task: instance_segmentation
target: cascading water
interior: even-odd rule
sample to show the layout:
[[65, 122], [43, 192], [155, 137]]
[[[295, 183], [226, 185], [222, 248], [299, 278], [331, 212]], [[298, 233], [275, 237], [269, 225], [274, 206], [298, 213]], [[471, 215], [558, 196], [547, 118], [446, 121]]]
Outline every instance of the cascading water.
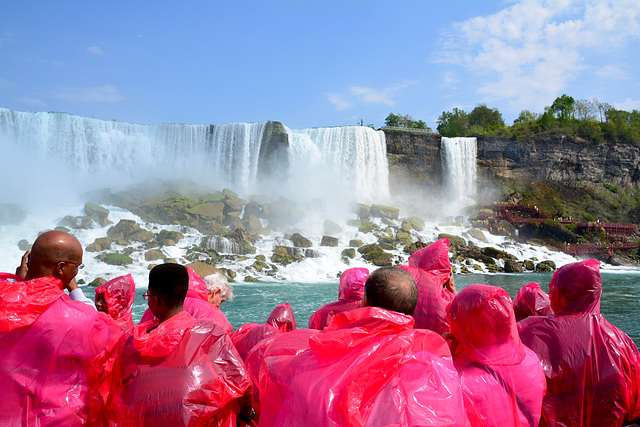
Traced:
[[40, 157], [46, 162], [55, 162], [90, 180], [96, 185], [108, 185], [115, 180], [128, 183], [148, 178], [174, 178], [205, 179], [214, 177], [219, 185], [229, 184], [244, 192], [253, 191], [256, 181], [260, 148], [266, 122], [211, 125], [195, 125], [175, 124], [141, 125], [99, 120], [60, 113], [27, 113], [0, 109], [0, 132], [4, 148], [12, 151], [19, 150], [23, 156]]
[[290, 139], [290, 155], [293, 174], [308, 174], [312, 171], [317, 175], [312, 177], [313, 181], [309, 185], [324, 188], [317, 193], [334, 195], [345, 191], [359, 200], [368, 201], [384, 199], [389, 196], [388, 165], [384, 132], [361, 126], [343, 127], [319, 128], [296, 130], [287, 129]]
[[455, 138], [442, 137], [441, 150], [441, 156], [443, 175], [443, 187], [446, 192], [447, 199], [461, 203], [472, 200], [476, 193], [476, 162], [477, 140], [475, 137], [453, 137]]

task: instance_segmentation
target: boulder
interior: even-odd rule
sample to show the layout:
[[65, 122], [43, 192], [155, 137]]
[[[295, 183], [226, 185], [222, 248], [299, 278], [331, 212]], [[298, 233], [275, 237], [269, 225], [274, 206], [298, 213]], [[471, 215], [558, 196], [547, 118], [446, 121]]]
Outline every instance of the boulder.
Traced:
[[523, 267], [522, 263], [516, 261], [510, 260], [505, 260], [505, 262], [504, 271], [508, 273], [523, 273]]
[[370, 216], [371, 211], [371, 207], [365, 204], [357, 203], [355, 206], [354, 211], [357, 215], [359, 219], [368, 219]]
[[358, 252], [364, 255], [365, 254], [372, 251], [382, 251], [382, 249], [379, 245], [374, 243], [375, 244], [370, 244], [362, 246], [358, 248]]
[[100, 277], [98, 277], [88, 284], [88, 286], [95, 287], [101, 286], [107, 283], [107, 279]]
[[111, 253], [98, 256], [98, 259], [107, 264], [121, 266], [128, 265], [133, 263], [133, 259], [129, 256], [125, 254], [115, 253]]
[[145, 260], [148, 261], [153, 261], [162, 259], [166, 256], [160, 251], [158, 250], [150, 250], [145, 253]]
[[222, 202], [210, 202], [198, 204], [187, 210], [189, 213], [208, 219], [217, 221], [221, 223], [224, 217], [224, 210], [225, 204]]
[[87, 216], [100, 221], [98, 222], [107, 220], [109, 214], [109, 210], [99, 205], [89, 202], [85, 202], [84, 210]]
[[312, 249], [306, 249], [304, 253], [304, 256], [308, 258], [319, 258], [320, 256], [320, 252], [316, 250]]
[[396, 235], [396, 239], [398, 243], [404, 246], [405, 245], [412, 243], [412, 240], [410, 234], [406, 232], [402, 231], [398, 231]]
[[79, 224], [78, 218], [68, 215], [64, 217], [59, 221], [58, 220], [58, 225], [66, 227], [76, 229], [74, 228], [78, 228]]
[[486, 238], [483, 232], [483, 231], [480, 230], [476, 228], [473, 228], [469, 230], [469, 235], [473, 238], [474, 238], [483, 242], [486, 242]]
[[244, 228], [243, 222], [242, 221], [239, 216], [240, 212], [232, 212], [225, 216], [223, 220], [223, 224], [233, 230], [239, 228]]
[[188, 267], [194, 270], [197, 274], [203, 278], [220, 270], [216, 268], [212, 265], [200, 261], [196, 261], [186, 265]]
[[23, 239], [18, 242], [18, 249], [24, 252], [28, 251], [32, 246], [32, 244], [27, 241], [28, 240]]
[[334, 237], [326, 236], [327, 235], [323, 236], [321, 242], [321, 246], [336, 247], [337, 247], [339, 243], [339, 239]]
[[530, 260], [525, 260], [523, 263], [525, 268], [529, 271], [533, 271], [535, 268], [535, 266], [534, 261]]
[[363, 245], [363, 244], [362, 240], [358, 239], [351, 239], [349, 242], [349, 246], [352, 247], [359, 247]]
[[381, 205], [375, 204], [371, 206], [371, 210], [370, 215], [374, 217], [386, 218], [396, 220], [399, 218], [399, 209], [392, 207]]
[[448, 238], [449, 240], [450, 247], [466, 246], [466, 242], [462, 237], [456, 236], [449, 234], [444, 233], [440, 233], [437, 238], [438, 240], [444, 238]]
[[247, 204], [247, 201], [236, 196], [231, 195], [227, 195], [223, 201], [224, 205], [224, 211], [225, 215], [231, 212], [238, 212], [242, 211], [243, 206]]
[[393, 255], [383, 251], [379, 250], [374, 250], [366, 253], [362, 255], [364, 259], [377, 266], [391, 266], [392, 264]]
[[101, 251], [110, 249], [112, 242], [111, 238], [105, 237], [103, 238], [96, 238], [93, 243], [89, 244], [86, 248], [87, 253], [88, 252], [99, 252]]
[[408, 233], [412, 230], [421, 231], [424, 229], [424, 222], [422, 219], [415, 217], [411, 217], [403, 219], [401, 226], [402, 230]]
[[171, 246], [176, 244], [180, 240], [184, 238], [184, 236], [182, 233], [175, 231], [171, 231], [164, 229], [157, 234], [156, 240], [160, 246]]
[[258, 232], [262, 230], [262, 222], [257, 216], [253, 214], [249, 214], [245, 211], [243, 219], [242, 224], [247, 231], [254, 232]]
[[276, 247], [272, 256], [271, 259], [272, 262], [283, 265], [287, 265], [296, 261], [298, 261], [303, 257], [300, 254], [296, 255], [290, 255], [288, 252], [286, 247], [280, 246], [276, 246]]
[[354, 248], [346, 248], [341, 252], [341, 256], [344, 257], [352, 259], [356, 257], [355, 256], [356, 252]]
[[244, 281], [247, 282], [258, 282], [258, 279], [251, 276], [245, 276]]
[[429, 245], [420, 241], [416, 241], [408, 244], [404, 246], [403, 251], [408, 254], [411, 255], [418, 250], [419, 250]]
[[547, 260], [539, 262], [536, 266], [536, 271], [539, 272], [554, 272], [556, 269], [556, 265], [554, 261], [548, 260]]
[[378, 243], [382, 249], [389, 250], [394, 250], [396, 247], [396, 243], [394, 238], [387, 235], [382, 235], [378, 237]]
[[303, 247], [307, 248], [312, 246], [312, 242], [308, 239], [298, 233], [293, 233], [293, 234], [290, 238], [295, 247]]
[[482, 248], [482, 252], [486, 255], [497, 259], [506, 259], [515, 261], [517, 258], [514, 256], [503, 251], [496, 249], [492, 247], [484, 247], [486, 248]]
[[376, 232], [380, 229], [377, 225], [371, 222], [367, 219], [363, 219], [359, 221], [358, 220], [357, 226], [359, 231], [366, 234], [370, 233], [375, 230]]
[[118, 241], [122, 240], [129, 241], [145, 242], [151, 240], [155, 237], [154, 233], [143, 229], [133, 220], [128, 220], [122, 219], [119, 223], [112, 227], [107, 232], [107, 236], [113, 240]]

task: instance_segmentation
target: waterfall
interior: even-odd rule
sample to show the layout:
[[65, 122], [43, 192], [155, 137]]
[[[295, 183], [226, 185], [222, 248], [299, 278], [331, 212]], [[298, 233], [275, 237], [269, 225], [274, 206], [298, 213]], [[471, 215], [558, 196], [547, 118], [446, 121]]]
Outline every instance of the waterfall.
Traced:
[[447, 197], [453, 201], [463, 201], [472, 198], [476, 193], [476, 161], [477, 139], [474, 137], [454, 137], [452, 138], [442, 137], [441, 151], [441, 155], [443, 175], [443, 189], [448, 192]]
[[57, 163], [89, 179], [105, 176], [104, 181], [109, 182], [116, 176], [127, 182], [148, 178], [176, 178], [205, 179], [205, 177], [215, 177], [224, 184], [229, 184], [244, 192], [252, 191], [256, 183], [259, 153], [266, 122], [211, 125], [165, 124], [151, 125], [142, 125], [92, 119], [61, 113], [27, 113], [0, 109], [0, 137], [5, 148], [10, 144], [24, 156], [41, 157], [44, 161]]
[[359, 200], [368, 201], [389, 197], [388, 166], [386, 145], [384, 132], [361, 126], [316, 128], [297, 130], [287, 129], [290, 139], [290, 155], [292, 167], [292, 173], [298, 177], [313, 171], [314, 175], [313, 182], [306, 183], [312, 188], [316, 187], [319, 194], [328, 194], [334, 196], [341, 193], [349, 193]]
[[[191, 180], [219, 188], [227, 185], [243, 195], [267, 191], [270, 184], [276, 191], [294, 198], [306, 195], [312, 198], [354, 199], [369, 201], [387, 197], [389, 193], [386, 145], [383, 132], [360, 126], [293, 130], [285, 128], [288, 138], [289, 171], [275, 177], [260, 176], [261, 149], [266, 147], [267, 122], [205, 125], [171, 124], [143, 125], [93, 119], [62, 113], [26, 113], [0, 108], [0, 154], [5, 158], [29, 159], [31, 172], [42, 171], [43, 179], [57, 179], [63, 172], [68, 175], [64, 183], [82, 191], [103, 187], [123, 186], [150, 178]], [[5, 164], [4, 179], [24, 171], [24, 165], [7, 172]], [[40, 160], [34, 168], [34, 159]]]

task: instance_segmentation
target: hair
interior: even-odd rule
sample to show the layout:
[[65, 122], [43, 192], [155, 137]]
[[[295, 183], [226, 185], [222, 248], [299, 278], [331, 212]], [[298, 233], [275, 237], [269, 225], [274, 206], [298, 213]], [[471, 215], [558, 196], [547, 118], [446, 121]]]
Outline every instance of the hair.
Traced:
[[221, 290], [220, 296], [222, 297], [227, 296], [227, 301], [233, 301], [234, 297], [233, 291], [233, 287], [228, 281], [225, 275], [218, 271], [215, 272], [203, 278], [207, 285], [207, 291], [211, 293], [219, 289]]
[[419, 295], [417, 287], [413, 278], [408, 272], [396, 267], [383, 267], [374, 271], [366, 280], [364, 291], [368, 306], [378, 307], [394, 311], [408, 315], [413, 315], [415, 311]]
[[189, 274], [187, 269], [183, 265], [172, 263], [166, 263], [155, 266], [149, 273], [149, 288], [154, 290], [169, 307], [176, 307], [183, 303], [187, 293], [189, 284]]

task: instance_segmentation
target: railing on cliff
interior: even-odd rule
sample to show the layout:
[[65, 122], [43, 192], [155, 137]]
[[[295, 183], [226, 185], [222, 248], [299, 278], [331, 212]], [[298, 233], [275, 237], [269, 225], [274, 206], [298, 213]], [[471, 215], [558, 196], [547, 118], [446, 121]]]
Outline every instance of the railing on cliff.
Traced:
[[438, 132], [430, 129], [405, 128], [403, 127], [391, 127], [385, 126], [379, 129], [383, 130], [400, 131], [412, 132], [423, 133], [438, 134]]

